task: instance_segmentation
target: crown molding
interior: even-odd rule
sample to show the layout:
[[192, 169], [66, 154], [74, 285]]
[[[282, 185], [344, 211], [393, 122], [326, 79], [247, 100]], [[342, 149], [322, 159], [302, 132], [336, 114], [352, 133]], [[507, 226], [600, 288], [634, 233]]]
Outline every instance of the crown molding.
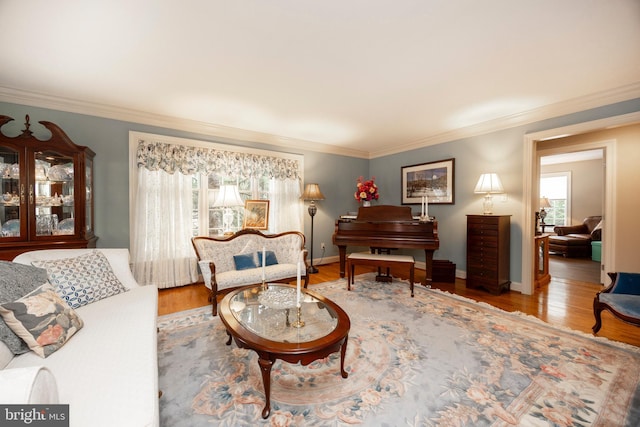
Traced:
[[315, 152], [369, 159], [382, 157], [438, 144], [485, 134], [564, 115], [578, 112], [640, 97], [640, 81], [628, 85], [545, 106], [423, 138], [407, 144], [397, 145], [387, 149], [370, 152], [340, 147], [333, 145], [219, 125], [176, 117], [150, 113], [136, 110], [48, 95], [0, 86], [0, 101], [42, 108], [46, 108], [80, 114], [201, 134], [224, 139], [267, 144], [298, 152], [302, 149]]
[[370, 158], [382, 157], [438, 144], [485, 134], [527, 124], [608, 105], [633, 99], [640, 98], [640, 81], [631, 84], [613, 89], [548, 105], [527, 111], [476, 124], [420, 139], [408, 144], [396, 146], [389, 149], [370, 152]]
[[369, 159], [369, 152], [345, 148], [327, 144], [225, 126], [199, 121], [123, 108], [104, 104], [94, 103], [39, 93], [26, 91], [0, 86], [0, 101], [35, 107], [44, 108], [122, 121], [196, 133], [230, 140], [261, 143], [271, 145], [298, 152], [302, 149], [315, 152], [333, 154]]

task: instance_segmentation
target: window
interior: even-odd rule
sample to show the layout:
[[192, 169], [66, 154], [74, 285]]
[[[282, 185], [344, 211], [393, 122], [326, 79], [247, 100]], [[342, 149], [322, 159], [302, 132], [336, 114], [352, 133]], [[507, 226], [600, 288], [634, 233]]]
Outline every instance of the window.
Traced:
[[[270, 193], [270, 179], [266, 177], [248, 178], [229, 176], [214, 173], [209, 175], [202, 175], [198, 174], [193, 176], [193, 236], [219, 236], [224, 234], [223, 216], [226, 208], [214, 206], [220, 187], [226, 184], [236, 185], [240, 196], [243, 202], [247, 200], [268, 200]], [[233, 215], [230, 225], [230, 230], [234, 232], [241, 230], [244, 219], [244, 210], [242, 206], [229, 208], [229, 212]]]
[[568, 221], [571, 216], [570, 212], [571, 200], [571, 172], [559, 172], [551, 173], [541, 174], [540, 181], [540, 197], [547, 197], [552, 207], [545, 209], [547, 215], [544, 222], [549, 225], [568, 225]]
[[[198, 278], [196, 257], [191, 242], [193, 235], [217, 236], [223, 234], [227, 221], [229, 232], [242, 229], [245, 200], [269, 200], [268, 233], [275, 233], [292, 230], [303, 231], [303, 204], [300, 200], [303, 164], [303, 156], [297, 155], [134, 132], [130, 132], [129, 140], [130, 158], [130, 241], [132, 270], [137, 281], [142, 285], [151, 284], [164, 288], [194, 283]], [[238, 187], [240, 197], [239, 206], [225, 208], [214, 205], [221, 186], [230, 184]]]

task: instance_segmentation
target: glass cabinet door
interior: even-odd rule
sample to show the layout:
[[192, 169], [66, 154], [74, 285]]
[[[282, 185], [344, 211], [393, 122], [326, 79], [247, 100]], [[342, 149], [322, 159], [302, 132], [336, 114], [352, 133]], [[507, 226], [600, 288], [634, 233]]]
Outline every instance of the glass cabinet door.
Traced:
[[21, 204], [21, 197], [24, 197], [24, 187], [25, 183], [20, 179], [20, 157], [19, 152], [9, 147], [0, 147], [0, 177], [2, 197], [0, 207], [0, 221], [1, 225], [0, 238], [20, 237], [21, 228], [20, 223], [21, 214], [20, 210]]
[[70, 235], [75, 234], [74, 175], [73, 157], [61, 154], [54, 151], [35, 152], [35, 173], [34, 194], [29, 196], [35, 198], [35, 220], [35, 236]]
[[93, 202], [92, 198], [93, 188], [93, 161], [91, 158], [87, 158], [85, 164], [85, 226], [87, 234], [92, 235], [94, 231], [93, 218]]

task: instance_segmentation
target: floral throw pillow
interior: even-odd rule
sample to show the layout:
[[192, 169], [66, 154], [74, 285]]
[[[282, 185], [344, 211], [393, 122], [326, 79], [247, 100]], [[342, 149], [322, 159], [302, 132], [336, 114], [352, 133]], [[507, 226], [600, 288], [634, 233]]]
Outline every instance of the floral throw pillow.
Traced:
[[64, 345], [84, 324], [82, 320], [73, 309], [68, 306], [57, 294], [51, 285], [47, 283], [14, 302], [0, 304], [0, 314], [8, 326], [21, 338], [26, 342], [30, 349], [41, 357], [46, 358]]
[[72, 308], [77, 308], [108, 297], [124, 292], [128, 290], [118, 279], [114, 273], [106, 257], [98, 250], [72, 258], [38, 261], [32, 261], [33, 265], [47, 270], [48, 279], [60, 297]]

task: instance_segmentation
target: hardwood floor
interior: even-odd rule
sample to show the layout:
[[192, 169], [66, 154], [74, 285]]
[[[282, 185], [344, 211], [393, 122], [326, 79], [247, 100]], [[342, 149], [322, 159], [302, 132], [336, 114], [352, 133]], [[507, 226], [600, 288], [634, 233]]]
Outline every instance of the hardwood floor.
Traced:
[[550, 254], [549, 259], [549, 271], [552, 277], [567, 279], [572, 279], [585, 282], [600, 283], [600, 272], [601, 264], [598, 262], [592, 261], [591, 258], [566, 258], [560, 255]]
[[[466, 289], [464, 280], [457, 278], [455, 283], [434, 283], [433, 287], [478, 301], [487, 303], [507, 311], [518, 311], [529, 314], [554, 325], [569, 328], [589, 334], [594, 323], [592, 304], [595, 294], [603, 288], [600, 284], [561, 278], [553, 278], [548, 285], [536, 290], [533, 295], [525, 295], [512, 291], [496, 296], [482, 290]], [[202, 283], [175, 288], [159, 290], [159, 315], [165, 314], [208, 305], [208, 291]], [[640, 346], [640, 328], [624, 323], [605, 311], [602, 316], [603, 326], [597, 335], [636, 346]], [[310, 289], [314, 284], [339, 279], [339, 263], [317, 266], [320, 272], [310, 276]], [[415, 281], [421, 281], [424, 277], [424, 270], [415, 270]], [[399, 270], [398, 278], [408, 279], [408, 275]], [[360, 274], [366, 271], [366, 267], [360, 267], [356, 273]]]

